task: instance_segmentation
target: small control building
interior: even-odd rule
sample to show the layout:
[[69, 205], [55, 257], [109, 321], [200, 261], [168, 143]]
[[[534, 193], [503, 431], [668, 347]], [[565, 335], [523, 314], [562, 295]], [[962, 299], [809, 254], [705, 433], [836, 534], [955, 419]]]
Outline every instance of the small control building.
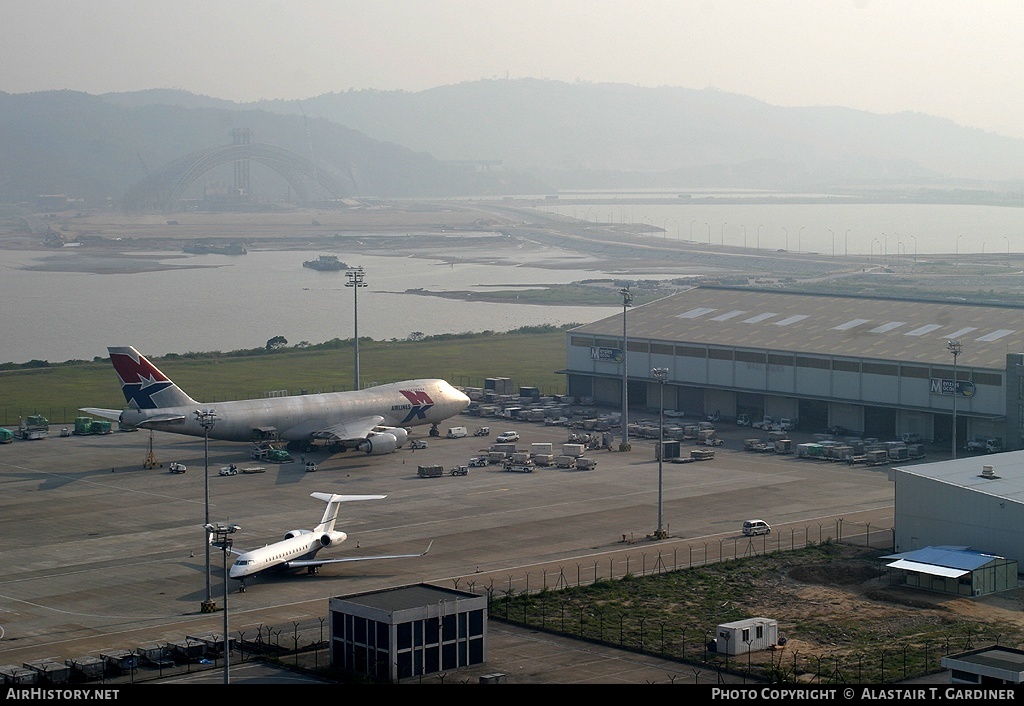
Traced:
[[336, 670], [362, 675], [376, 680], [396, 682], [400, 680], [487, 663], [487, 597], [467, 592], [419, 584], [334, 598], [329, 603], [331, 661]]

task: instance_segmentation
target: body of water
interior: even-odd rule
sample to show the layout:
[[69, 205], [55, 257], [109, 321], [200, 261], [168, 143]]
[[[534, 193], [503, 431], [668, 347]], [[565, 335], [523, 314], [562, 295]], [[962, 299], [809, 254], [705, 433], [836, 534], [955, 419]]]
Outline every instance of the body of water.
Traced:
[[[263, 346], [272, 336], [283, 335], [290, 344], [353, 338], [357, 298], [344, 272], [321, 272], [302, 267], [303, 261], [315, 258], [320, 252], [260, 251], [243, 256], [163, 254], [168, 264], [177, 268], [186, 263], [195, 267], [129, 274], [35, 271], [20, 268], [54, 257], [81, 258], [83, 253], [62, 251], [55, 253], [8, 253], [0, 277], [0, 301], [4, 301], [0, 362], [24, 362], [35, 359], [57, 362], [105, 356], [107, 345], [133, 345], [150, 356], [197, 351], [225, 351]], [[438, 291], [472, 290], [496, 284], [521, 285], [553, 283], [607, 275], [597, 270], [555, 270], [504, 264], [459, 263], [410, 257], [358, 256], [341, 258], [352, 266], [363, 266], [365, 287], [358, 289], [358, 335], [378, 340], [403, 339], [416, 330], [427, 335], [488, 331], [504, 332], [528, 325], [586, 323], [622, 310], [619, 296], [609, 296], [608, 307], [546, 306], [462, 301], [404, 293], [409, 287]]]
[[[662, 230], [665, 238], [715, 245], [840, 255], [856, 255], [887, 258], [935, 255], [1024, 253], [1024, 207], [941, 204], [781, 203], [774, 204], [688, 203], [673, 192], [629, 192], [571, 193], [543, 203], [539, 210], [591, 222], [645, 224]], [[667, 199], [678, 198], [679, 204], [623, 203], [631, 199]], [[729, 194], [719, 196], [765, 196], [757, 193]], [[694, 191], [693, 197], [706, 196]]]

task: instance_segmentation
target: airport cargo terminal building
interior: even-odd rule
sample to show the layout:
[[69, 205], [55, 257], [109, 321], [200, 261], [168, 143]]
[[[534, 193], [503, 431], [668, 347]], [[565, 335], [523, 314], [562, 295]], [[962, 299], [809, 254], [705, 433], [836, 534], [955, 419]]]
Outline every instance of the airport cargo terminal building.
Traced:
[[660, 383], [651, 370], [665, 367], [664, 406], [690, 417], [718, 412], [723, 420], [746, 414], [755, 422], [765, 416], [795, 419], [799, 429], [816, 432], [840, 426], [847, 434], [893, 440], [908, 432], [926, 441], [950, 443], [954, 417], [957, 448], [978, 437], [1000, 437], [1005, 450], [1021, 449], [1024, 348], [1024, 311], [1012, 306], [817, 294], [700, 286], [636, 307], [623, 306], [622, 313], [567, 331], [567, 392], [571, 396], [621, 408], [624, 389], [629, 407], [660, 408]]

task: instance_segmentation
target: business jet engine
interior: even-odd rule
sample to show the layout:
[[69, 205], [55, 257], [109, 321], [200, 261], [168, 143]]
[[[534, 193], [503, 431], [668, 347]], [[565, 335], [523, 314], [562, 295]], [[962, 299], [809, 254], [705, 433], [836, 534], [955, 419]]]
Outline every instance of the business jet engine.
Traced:
[[284, 535], [284, 539], [291, 539], [302, 535], [311, 533], [311, 531], [306, 529], [296, 529], [288, 532]]
[[322, 547], [327, 547], [344, 542], [347, 538], [347, 534], [345, 532], [337, 531], [325, 532], [320, 536], [319, 541]]

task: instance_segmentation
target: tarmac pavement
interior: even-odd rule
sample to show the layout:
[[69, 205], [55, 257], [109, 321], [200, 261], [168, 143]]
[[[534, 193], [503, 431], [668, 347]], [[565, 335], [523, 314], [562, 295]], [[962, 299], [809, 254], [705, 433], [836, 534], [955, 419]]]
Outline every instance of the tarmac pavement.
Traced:
[[[521, 433], [520, 448], [547, 441], [557, 449], [569, 439], [565, 427], [460, 416], [450, 424], [490, 425], [491, 437], [427, 438], [426, 428], [416, 428], [413, 437], [427, 439], [428, 448], [383, 455], [312, 453], [319, 470], [307, 473], [299, 462], [278, 465], [260, 462], [266, 472], [218, 477], [221, 465], [253, 466], [247, 445], [210, 441], [208, 475], [204, 474], [204, 440], [155, 432], [152, 445], [160, 466], [144, 470], [150, 432], [60, 437], [54, 427], [48, 439], [0, 445], [0, 622], [0, 667], [49, 658], [56, 661], [223, 631], [223, 612], [202, 613], [203, 602], [223, 603], [223, 555], [214, 547], [207, 575], [204, 522], [234, 522], [242, 527], [232, 538], [240, 550], [279, 540], [288, 530], [313, 527], [324, 508], [310, 493], [387, 494], [386, 499], [344, 504], [337, 527], [350, 535], [342, 546], [324, 549], [320, 557], [419, 552], [433, 542], [428, 555], [414, 558], [329, 565], [312, 575], [298, 572], [258, 578], [242, 593], [229, 581], [229, 633], [250, 635], [271, 624], [286, 632], [298, 624], [323, 624], [329, 598], [421, 582], [473, 591], [555, 587], [609, 573], [665, 570], [743, 550], [742, 521], [752, 516], [767, 519], [776, 530], [769, 541], [783, 545], [795, 537], [866, 522], [880, 528], [892, 526], [893, 491], [885, 467], [865, 468], [742, 451], [742, 442], [752, 430], [719, 425], [725, 442], [712, 460], [680, 465], [655, 460], [654, 441], [633, 439], [631, 452], [588, 451], [598, 464], [592, 471], [546, 468], [530, 473], [509, 473], [496, 466], [470, 469], [466, 476], [417, 477], [418, 464], [442, 464], [447, 470], [482, 452], [499, 432], [510, 428]], [[501, 671], [509, 683], [645, 683], [701, 679], [689, 666], [530, 631], [491, 621], [488, 664], [446, 677], [465, 680]], [[650, 539], [659, 519], [659, 494], [667, 539]], [[169, 473], [170, 462], [185, 463], [185, 474]]]

